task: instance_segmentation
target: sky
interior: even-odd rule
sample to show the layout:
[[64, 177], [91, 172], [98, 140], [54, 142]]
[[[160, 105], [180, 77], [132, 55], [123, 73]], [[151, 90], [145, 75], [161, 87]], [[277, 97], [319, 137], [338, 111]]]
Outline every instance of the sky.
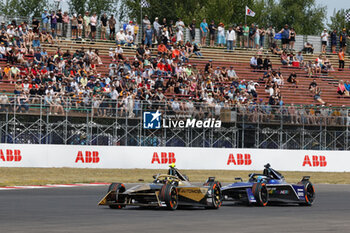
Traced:
[[333, 16], [334, 8], [337, 11], [341, 9], [350, 9], [350, 0], [315, 0], [317, 4], [328, 7], [327, 8], [327, 19], [329, 24], [330, 22], [330, 17]]

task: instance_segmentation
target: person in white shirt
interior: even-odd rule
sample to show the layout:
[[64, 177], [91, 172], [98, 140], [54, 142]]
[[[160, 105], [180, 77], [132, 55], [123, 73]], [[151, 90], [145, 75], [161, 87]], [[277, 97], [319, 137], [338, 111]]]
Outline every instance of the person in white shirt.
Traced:
[[233, 80], [237, 81], [238, 79], [238, 77], [234, 69], [233, 70], [233, 66], [230, 66], [230, 68], [227, 72], [228, 77], [230, 81]]
[[94, 40], [96, 36], [97, 20], [97, 16], [96, 11], [93, 15], [92, 17], [91, 15], [90, 22], [91, 30], [91, 34], [92, 40]]
[[177, 30], [176, 34], [177, 42], [183, 41], [183, 37], [184, 35], [182, 31], [178, 29]]
[[125, 32], [128, 36], [129, 32], [131, 32], [131, 36], [132, 35], [136, 34], [134, 32], [134, 28], [133, 21], [129, 21], [129, 23], [126, 27], [125, 30], [127, 31]]
[[326, 53], [327, 42], [328, 40], [329, 35], [327, 31], [327, 29], [323, 29], [325, 30], [321, 33], [322, 49], [322, 53]]
[[176, 25], [177, 29], [179, 29], [182, 33], [184, 31], [185, 25], [181, 18], [179, 18], [178, 21], [177, 20], [175, 27]]
[[116, 59], [120, 59], [123, 60], [124, 59], [123, 56], [123, 50], [119, 44], [115, 50], [115, 57]]
[[134, 44], [134, 39], [133, 35], [131, 31], [130, 30], [126, 36], [126, 42], [128, 46], [133, 46]]
[[250, 61], [250, 66], [255, 69], [257, 68], [257, 60], [256, 56], [253, 56]]
[[232, 26], [230, 26], [228, 31], [227, 32], [226, 36], [227, 44], [227, 50], [229, 51], [233, 51], [233, 48], [236, 40], [236, 36], [235, 31], [234, 31]]
[[118, 41], [116, 41], [118, 45], [124, 45], [126, 42], [126, 34], [125, 36], [124, 31], [125, 30], [121, 29], [120, 30], [116, 35], [116, 40]]

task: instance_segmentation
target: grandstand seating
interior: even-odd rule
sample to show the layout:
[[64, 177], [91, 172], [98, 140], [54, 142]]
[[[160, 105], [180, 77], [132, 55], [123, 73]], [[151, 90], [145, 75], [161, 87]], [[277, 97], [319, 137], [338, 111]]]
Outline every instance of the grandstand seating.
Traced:
[[[224, 66], [228, 68], [233, 65], [236, 72], [240, 79], [251, 80], [257, 82], [263, 73], [259, 71], [255, 72], [250, 68], [249, 64], [250, 58], [258, 51], [254, 50], [237, 49], [233, 52], [227, 53], [226, 49], [218, 48], [202, 48], [201, 52], [203, 56], [202, 58], [191, 57], [190, 64], [196, 64], [199, 69], [203, 68], [210, 58], [213, 60], [213, 67], [220, 66]], [[288, 104], [292, 103], [302, 105], [318, 104], [308, 90], [309, 84], [312, 80], [303, 69], [294, 68], [286, 66], [281, 66], [280, 57], [264, 51], [262, 55], [264, 57], [269, 53], [274, 69], [280, 68], [285, 80], [285, 84], [281, 89], [281, 93], [283, 98], [284, 103]], [[322, 90], [322, 99], [333, 106], [345, 105], [350, 106], [350, 97], [342, 97], [337, 94], [337, 86], [339, 80], [350, 80], [350, 69], [346, 67], [344, 71], [337, 71], [338, 61], [337, 55], [327, 55], [334, 67], [336, 71], [331, 71], [327, 74], [321, 74], [316, 77], [318, 84]], [[46, 44], [42, 45], [48, 52], [52, 54], [56, 52], [58, 47], [64, 52], [68, 49], [73, 53], [77, 49], [84, 47], [85, 50], [89, 48], [99, 49], [103, 65], [99, 65], [97, 69], [100, 73], [105, 74], [109, 71], [106, 69], [111, 61], [108, 55], [109, 48], [115, 48], [116, 44], [109, 42], [79, 42], [68, 40], [63, 40], [58, 44], [50, 45]], [[289, 75], [293, 71], [297, 72], [299, 83], [299, 88], [296, 88], [286, 81]], [[263, 84], [257, 88], [258, 98], [263, 98], [264, 102], [268, 100], [268, 93], [265, 92]], [[6, 90], [6, 92], [13, 92], [14, 84], [7, 82], [1, 82], [0, 86], [0, 90]], [[124, 54], [132, 60], [136, 50], [132, 48], [124, 48]], [[317, 54], [313, 55], [304, 55], [305, 61], [314, 60], [317, 58]], [[0, 67], [2, 68], [6, 65], [6, 61], [0, 61]], [[230, 85], [230, 83], [220, 83], [220, 85]], [[350, 61], [348, 56], [346, 61]], [[154, 48], [154, 54], [156, 53]]]

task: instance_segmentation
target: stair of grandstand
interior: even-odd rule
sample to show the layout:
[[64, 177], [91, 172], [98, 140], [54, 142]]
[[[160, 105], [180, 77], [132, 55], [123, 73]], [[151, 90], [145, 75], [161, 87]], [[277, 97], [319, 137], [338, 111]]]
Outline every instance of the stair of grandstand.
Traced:
[[[327, 54], [328, 58], [335, 68], [335, 71], [331, 71], [327, 74], [320, 74], [315, 77], [309, 78], [305, 70], [281, 65], [280, 59], [278, 55], [274, 55], [265, 51], [261, 51], [263, 58], [268, 54], [273, 65], [273, 69], [279, 69], [284, 77], [284, 84], [281, 90], [284, 103], [288, 104], [292, 103], [306, 105], [319, 103], [314, 100], [308, 89], [309, 85], [313, 78], [316, 78], [318, 83], [322, 90], [322, 99], [328, 103], [337, 106], [350, 104], [350, 98], [346, 97], [341, 97], [336, 93], [339, 80], [350, 80], [350, 70], [346, 67], [344, 71], [337, 71], [338, 59], [337, 55], [331, 54]], [[259, 82], [259, 78], [263, 76], [263, 71], [253, 71], [250, 67], [249, 63], [252, 56], [257, 54], [257, 50], [237, 49], [233, 52], [228, 52], [223, 48], [201, 48], [202, 58], [190, 57], [190, 63], [197, 65], [198, 69], [203, 69], [209, 59], [213, 60], [213, 68], [219, 66], [229, 68], [232, 64], [240, 80], [251, 80], [260, 84], [257, 88], [258, 98], [262, 98], [264, 102], [268, 101], [268, 93], [265, 92], [264, 83]], [[97, 71], [104, 75], [108, 74], [108, 66], [111, 62], [111, 58], [108, 55], [110, 47], [114, 49], [116, 45], [110, 42], [79, 42], [67, 40], [63, 40], [57, 45], [53, 45], [43, 44], [42, 46], [47, 49], [49, 54], [54, 54], [59, 47], [62, 52], [68, 50], [72, 53], [78, 49], [84, 48], [86, 50], [90, 48], [99, 50], [103, 65], [97, 66]], [[2, 80], [0, 87], [0, 91], [4, 91], [12, 93], [14, 88], [14, 83], [7, 80]], [[297, 72], [299, 83], [298, 88], [286, 81], [292, 71]], [[135, 55], [135, 48], [123, 47], [124, 55], [132, 61]], [[304, 55], [305, 61], [314, 61], [317, 57], [316, 53], [315, 55]], [[231, 86], [231, 82], [215, 83], [215, 85]], [[6, 65], [6, 61], [0, 61], [0, 67], [2, 68]], [[155, 47], [152, 50], [153, 55], [157, 53]], [[350, 60], [348, 56], [346, 59]]]

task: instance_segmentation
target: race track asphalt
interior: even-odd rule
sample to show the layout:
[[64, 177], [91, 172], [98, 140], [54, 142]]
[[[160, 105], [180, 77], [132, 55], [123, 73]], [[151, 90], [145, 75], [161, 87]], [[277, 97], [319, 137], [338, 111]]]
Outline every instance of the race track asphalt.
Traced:
[[217, 210], [193, 209], [184, 209], [173, 211], [158, 209], [142, 209], [135, 206], [120, 210], [116, 210], [105, 207], [97, 206], [97, 202], [106, 192], [107, 186], [95, 187], [61, 188], [0, 191], [0, 232], [7, 233], [13, 232], [40, 233], [62, 232], [67, 233], [76, 232], [83, 233], [128, 232], [251, 232], [257, 233], [265, 232], [350, 232], [350, 185], [315, 185], [317, 194], [316, 201], [312, 207], [286, 206], [251, 207], [228, 204]]

